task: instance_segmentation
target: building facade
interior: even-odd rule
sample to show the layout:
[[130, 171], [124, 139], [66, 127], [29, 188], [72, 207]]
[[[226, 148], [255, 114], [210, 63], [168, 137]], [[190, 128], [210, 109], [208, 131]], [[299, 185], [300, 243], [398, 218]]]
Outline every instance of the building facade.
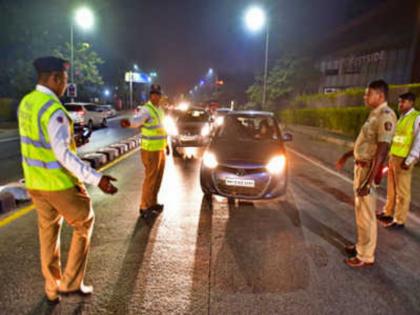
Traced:
[[319, 92], [328, 93], [347, 88], [366, 86], [369, 81], [377, 79], [383, 79], [392, 84], [420, 83], [420, 42], [419, 38], [420, 0], [412, 0], [398, 1], [390, 0], [341, 28], [323, 42], [318, 51], [317, 62], [321, 75], [319, 87]]

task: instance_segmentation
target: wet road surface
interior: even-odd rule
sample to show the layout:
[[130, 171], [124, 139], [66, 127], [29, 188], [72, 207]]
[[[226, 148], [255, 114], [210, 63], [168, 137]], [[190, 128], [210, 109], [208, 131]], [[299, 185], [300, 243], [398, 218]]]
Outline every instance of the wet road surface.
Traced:
[[[168, 159], [160, 199], [165, 205], [165, 211], [153, 221], [138, 220], [138, 209], [143, 171], [138, 151], [106, 172], [118, 178], [119, 195], [110, 197], [104, 195], [95, 188], [89, 188], [94, 204], [96, 219], [86, 283], [95, 285], [95, 293], [91, 298], [67, 297], [56, 308], [49, 308], [43, 300], [43, 280], [40, 272], [35, 211], [0, 229], [0, 313], [7, 314], [262, 314], [420, 314], [420, 269], [417, 256], [420, 251], [420, 229], [417, 223], [409, 222], [405, 231], [389, 232], [380, 227], [376, 266], [367, 269], [353, 270], [343, 264], [343, 246], [354, 241], [354, 219], [352, 189], [349, 182], [325, 172], [290, 152], [290, 181], [287, 195], [282, 201], [260, 202], [241, 202], [229, 206], [225, 198], [214, 198], [211, 203], [204, 199], [199, 186], [199, 160]], [[64, 264], [70, 238], [69, 228], [65, 227], [62, 239]]]

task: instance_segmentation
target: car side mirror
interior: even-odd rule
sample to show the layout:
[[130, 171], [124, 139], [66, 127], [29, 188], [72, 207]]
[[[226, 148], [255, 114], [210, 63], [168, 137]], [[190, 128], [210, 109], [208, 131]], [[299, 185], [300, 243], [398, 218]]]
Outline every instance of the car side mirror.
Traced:
[[285, 142], [289, 142], [293, 140], [293, 135], [290, 133], [284, 133], [282, 137], [283, 141]]

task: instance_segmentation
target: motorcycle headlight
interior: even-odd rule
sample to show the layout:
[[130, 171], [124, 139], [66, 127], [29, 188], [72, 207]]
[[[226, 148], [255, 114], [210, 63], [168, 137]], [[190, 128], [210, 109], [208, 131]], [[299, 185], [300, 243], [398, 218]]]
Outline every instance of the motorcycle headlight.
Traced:
[[210, 129], [209, 125], [206, 125], [202, 128], [201, 132], [201, 136], [205, 137], [209, 135], [210, 133]]
[[206, 152], [203, 157], [203, 163], [205, 167], [212, 169], [216, 168], [218, 164], [216, 157], [213, 153], [209, 152]]
[[217, 126], [219, 126], [223, 125], [224, 121], [224, 117], [220, 116], [218, 117], [217, 117], [215, 122]]
[[280, 155], [272, 158], [269, 162], [266, 167], [269, 172], [273, 174], [279, 174], [283, 172], [285, 168], [286, 162], [286, 158], [284, 155]]

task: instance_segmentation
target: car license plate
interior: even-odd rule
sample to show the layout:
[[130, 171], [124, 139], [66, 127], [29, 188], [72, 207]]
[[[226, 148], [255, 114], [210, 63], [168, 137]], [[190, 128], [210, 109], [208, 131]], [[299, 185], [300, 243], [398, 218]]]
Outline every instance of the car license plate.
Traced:
[[228, 186], [234, 186], [245, 187], [254, 188], [255, 186], [255, 182], [256, 181], [247, 179], [231, 178], [226, 178], [225, 180], [225, 184]]
[[194, 141], [198, 139], [198, 137], [194, 135], [192, 136], [183, 135], [182, 137], [181, 135], [181, 141]]

